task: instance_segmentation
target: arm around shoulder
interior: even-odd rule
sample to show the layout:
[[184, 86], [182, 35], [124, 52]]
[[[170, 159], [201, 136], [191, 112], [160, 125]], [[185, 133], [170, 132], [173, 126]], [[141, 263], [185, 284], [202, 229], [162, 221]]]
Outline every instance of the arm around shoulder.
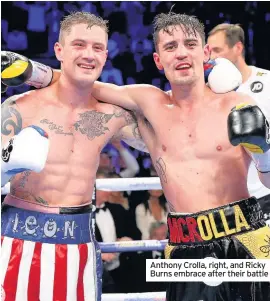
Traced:
[[159, 98], [165, 96], [165, 92], [153, 86], [149, 85], [140, 84], [120, 86], [114, 85], [115, 84], [104, 83], [96, 81], [94, 84], [93, 89], [92, 95], [99, 100], [123, 107], [129, 110], [136, 111], [144, 111], [145, 108], [154, 101], [158, 101]]

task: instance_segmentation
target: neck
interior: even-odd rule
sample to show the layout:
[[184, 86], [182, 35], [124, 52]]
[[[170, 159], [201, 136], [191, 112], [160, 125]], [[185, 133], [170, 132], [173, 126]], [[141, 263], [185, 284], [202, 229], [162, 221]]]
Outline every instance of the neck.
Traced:
[[236, 64], [236, 66], [239, 70], [241, 72], [242, 76], [243, 83], [247, 81], [250, 76], [252, 72], [251, 68], [247, 65], [244, 59], [244, 58], [240, 57], [242, 58], [239, 58]]
[[172, 102], [179, 106], [179, 107], [184, 108], [191, 109], [199, 104], [201, 104], [205, 94], [209, 89], [205, 85], [204, 81], [199, 81], [192, 85], [171, 85], [172, 89]]
[[72, 82], [65, 77], [65, 75], [61, 75], [60, 79], [59, 80], [56, 85], [58, 97], [59, 101], [66, 105], [68, 105], [72, 107], [79, 108], [89, 107], [89, 105], [93, 104], [93, 105], [98, 101], [95, 99], [91, 96], [93, 84], [90, 84], [86, 87], [78, 86], [78, 84], [74, 82]]

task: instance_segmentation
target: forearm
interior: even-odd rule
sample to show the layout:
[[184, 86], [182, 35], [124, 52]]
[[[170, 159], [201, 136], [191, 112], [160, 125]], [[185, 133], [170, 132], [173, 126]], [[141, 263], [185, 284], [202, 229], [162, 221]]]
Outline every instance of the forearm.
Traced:
[[126, 149], [127, 148], [122, 147], [119, 151], [119, 152], [121, 156], [124, 161], [127, 168], [124, 170], [120, 172], [120, 176], [124, 178], [134, 177], [139, 171], [140, 169], [139, 165], [136, 159], [131, 153], [131, 152]]

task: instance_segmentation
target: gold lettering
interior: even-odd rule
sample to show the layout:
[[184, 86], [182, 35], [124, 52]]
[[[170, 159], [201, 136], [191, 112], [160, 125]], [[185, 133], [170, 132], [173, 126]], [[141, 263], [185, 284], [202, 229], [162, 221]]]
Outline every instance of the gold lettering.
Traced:
[[240, 232], [242, 227], [245, 227], [247, 230], [251, 228], [250, 227], [247, 222], [243, 213], [240, 207], [238, 206], [240, 205], [235, 205], [234, 207], [235, 215], [236, 231], [239, 232]]
[[209, 216], [210, 223], [213, 231], [213, 233], [215, 237], [215, 238], [219, 238], [225, 236], [225, 232], [221, 231], [223, 232], [218, 232], [216, 226], [215, 219], [214, 221], [213, 213], [210, 213]]
[[[209, 221], [207, 216], [201, 215], [197, 218], [197, 223], [200, 234], [203, 240], [207, 241], [212, 239], [213, 238], [213, 234], [211, 229]], [[203, 220], [205, 225], [206, 231], [207, 233], [204, 232], [204, 228], [203, 227], [202, 222]]]
[[226, 217], [225, 216], [224, 210], [222, 209], [219, 211], [221, 218], [224, 228], [226, 235], [228, 235], [232, 234], [236, 232], [236, 229], [235, 228], [229, 229], [229, 228]]

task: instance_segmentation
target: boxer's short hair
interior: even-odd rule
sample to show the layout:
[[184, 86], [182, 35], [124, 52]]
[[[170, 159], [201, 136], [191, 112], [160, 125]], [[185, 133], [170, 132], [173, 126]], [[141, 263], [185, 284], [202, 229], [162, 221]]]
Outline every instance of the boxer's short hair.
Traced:
[[[240, 25], [241, 24], [232, 24], [224, 23], [216, 26], [210, 31], [208, 36], [210, 36], [216, 34], [216, 33], [221, 31], [224, 32], [227, 45], [231, 48], [237, 43], [240, 42], [245, 46], [245, 36], [244, 31]], [[244, 56], [244, 49], [243, 47], [243, 53], [242, 53]]]
[[197, 17], [184, 14], [177, 14], [173, 12], [168, 12], [170, 13], [162, 13], [155, 16], [153, 23], [154, 30], [153, 34], [153, 38], [156, 51], [158, 49], [157, 45], [159, 41], [158, 39], [158, 35], [161, 30], [171, 35], [173, 30], [168, 28], [171, 26], [175, 27], [179, 25], [182, 28], [183, 32], [189, 35], [190, 34], [197, 36], [197, 32], [200, 35], [202, 42], [203, 45], [205, 45], [205, 36], [204, 25]]
[[78, 12], [71, 12], [68, 16], [64, 17], [63, 21], [60, 22], [60, 26], [59, 41], [63, 43], [63, 33], [65, 33], [69, 34], [71, 31], [72, 26], [78, 24], [87, 24], [89, 29], [93, 26], [97, 26], [102, 28], [108, 34], [109, 29], [108, 28], [108, 21], [103, 19], [102, 18], [90, 13], [86, 12], [82, 12], [76, 11]]

